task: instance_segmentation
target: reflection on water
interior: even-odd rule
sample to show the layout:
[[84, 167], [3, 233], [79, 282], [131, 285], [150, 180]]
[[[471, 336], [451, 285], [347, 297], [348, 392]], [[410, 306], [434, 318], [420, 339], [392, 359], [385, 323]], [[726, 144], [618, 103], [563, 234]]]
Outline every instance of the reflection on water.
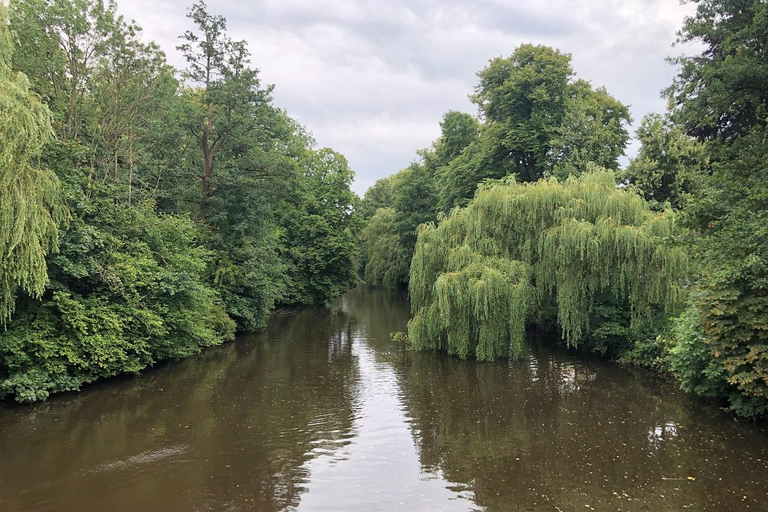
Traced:
[[356, 436], [350, 445], [343, 450], [343, 458], [336, 465], [334, 459], [317, 458], [309, 461], [304, 467], [311, 476], [307, 489], [298, 506], [289, 510], [306, 511], [329, 510], [374, 511], [432, 511], [439, 502], [439, 510], [472, 511], [472, 491], [458, 492], [447, 488], [444, 481], [437, 475], [423, 474], [418, 459], [414, 456], [415, 450], [393, 368], [385, 363], [377, 363], [371, 349], [365, 342], [365, 332], [356, 332], [355, 353], [359, 370], [358, 393], [359, 400], [354, 421]]
[[0, 410], [0, 511], [141, 511], [168, 510], [191, 511], [280, 510], [298, 503], [309, 477], [305, 462], [321, 453], [341, 451], [355, 437], [354, 420], [358, 375], [351, 344], [351, 318], [343, 312], [324, 309], [306, 310], [289, 317], [276, 317], [266, 333], [210, 350], [199, 357], [157, 368], [140, 377], [112, 380], [87, 388], [83, 393], [57, 397], [45, 403], [29, 407], [6, 407]]
[[678, 437], [678, 425], [673, 421], [669, 421], [662, 425], [655, 426], [649, 431], [648, 438], [650, 445], [656, 447], [660, 446], [663, 441], [672, 439]]
[[409, 352], [390, 340], [389, 332], [403, 330], [409, 314], [404, 295], [361, 289], [344, 296], [333, 309], [316, 308], [274, 318], [268, 330], [179, 363], [164, 365], [138, 377], [115, 379], [31, 407], [0, 406], [0, 510], [7, 511], [322, 511], [440, 511], [692, 510], [725, 511], [766, 509], [768, 436], [763, 426], [741, 423], [677, 391], [672, 384], [654, 376], [551, 348], [551, 343], [532, 339], [524, 359], [511, 363], [477, 364], [437, 354]]

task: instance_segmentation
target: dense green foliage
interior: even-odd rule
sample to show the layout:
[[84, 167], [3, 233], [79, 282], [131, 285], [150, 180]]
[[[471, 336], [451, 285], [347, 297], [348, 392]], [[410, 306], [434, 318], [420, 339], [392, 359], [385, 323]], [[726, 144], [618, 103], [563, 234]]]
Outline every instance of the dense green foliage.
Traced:
[[2, 337], [0, 356], [8, 375], [1, 385], [0, 392], [13, 394], [20, 402], [44, 399], [52, 392], [76, 389], [83, 383], [124, 372], [137, 372], [153, 362], [171, 357], [183, 357], [232, 337], [235, 326], [220, 304], [215, 290], [205, 283], [206, 267], [212, 253], [199, 245], [196, 227], [188, 218], [154, 213], [152, 203], [134, 207], [104, 204], [97, 215], [80, 215], [65, 236], [61, 254], [52, 260], [50, 290], [42, 302], [27, 299]]
[[60, 195], [58, 179], [53, 172], [35, 166], [44, 146], [52, 139], [51, 112], [31, 90], [27, 76], [12, 70], [12, 52], [15, 45], [6, 22], [7, 8], [0, 3], [0, 323], [5, 324], [14, 312], [17, 288], [38, 298], [42, 295], [48, 278], [44, 256], [58, 249], [58, 229], [66, 214]]
[[637, 132], [637, 136], [642, 145], [636, 157], [632, 160], [622, 176], [626, 180], [637, 187], [654, 208], [662, 209], [667, 201], [672, 208], [681, 209], [696, 191], [697, 186], [701, 180], [700, 175], [707, 164], [706, 148], [668, 120], [656, 115], [649, 115], [643, 121]]
[[443, 349], [463, 357], [473, 355], [483, 361], [521, 352], [527, 320], [545, 324], [555, 320], [568, 344], [577, 345], [589, 339], [592, 333], [604, 328], [597, 308], [606, 304], [626, 304], [629, 331], [641, 331], [653, 318], [654, 309], [672, 313], [680, 302], [682, 281], [686, 274], [687, 261], [682, 249], [663, 243], [677, 231], [674, 213], [670, 211], [655, 214], [639, 196], [616, 187], [613, 173], [596, 171], [560, 183], [555, 177], [532, 184], [519, 184], [512, 180], [482, 188], [467, 208], [455, 210], [437, 226], [426, 225], [421, 229], [411, 268], [409, 289], [414, 317], [409, 325], [409, 338], [416, 348]]
[[285, 216], [281, 223], [284, 227], [281, 253], [287, 262], [289, 280], [284, 301], [291, 304], [322, 304], [339, 295], [358, 281], [350, 250], [356, 246], [361, 220], [356, 213], [361, 199], [349, 189], [353, 174], [344, 156], [329, 149], [317, 151], [307, 151], [303, 163], [304, 171], [290, 200], [295, 204], [286, 206]]
[[[98, 0], [15, 1], [0, 16], [2, 58], [0, 68], [0, 153], [2, 157], [0, 202], [1, 302], [6, 328], [0, 335], [0, 395], [23, 401], [42, 400], [55, 391], [71, 390], [99, 378], [142, 369], [162, 359], [183, 357], [233, 337], [236, 330], [262, 329], [275, 306], [325, 303], [355, 282], [354, 266], [359, 229], [357, 197], [349, 189], [353, 174], [342, 156], [328, 149], [315, 149], [312, 136], [271, 102], [271, 86], [262, 86], [244, 43], [227, 38], [225, 18], [209, 14], [204, 3], [194, 4], [188, 14], [191, 25], [180, 48], [189, 61], [182, 86], [156, 45], [142, 42], [140, 28], [116, 15], [116, 5]], [[11, 45], [12, 36], [35, 44]]]
[[[363, 198], [363, 206], [369, 211], [375, 208], [375, 213], [369, 219], [363, 232], [361, 265], [365, 281], [370, 284], [396, 287], [407, 283], [411, 257], [416, 241], [417, 229], [420, 224], [434, 219], [437, 200], [434, 176], [429, 167], [423, 163], [412, 163], [409, 167], [390, 177], [378, 181]], [[389, 199], [389, 206], [383, 201]]]
[[762, 0], [694, 0], [698, 11], [684, 22], [679, 41], [702, 44], [701, 54], [677, 59], [678, 74], [668, 91], [670, 112], [646, 117], [636, 132], [642, 148], [624, 171], [618, 163], [628, 141], [629, 109], [605, 90], [575, 77], [570, 55], [545, 46], [521, 45], [509, 57], [493, 59], [479, 74], [473, 97], [479, 115], [450, 111], [442, 119], [440, 137], [405, 169], [374, 184], [361, 201], [348, 188], [354, 176], [343, 156], [329, 149], [317, 149], [311, 135], [272, 102], [272, 86], [262, 83], [244, 42], [227, 37], [226, 20], [196, 2], [188, 12], [190, 28], [181, 36], [186, 68], [177, 74], [155, 44], [142, 42], [140, 27], [117, 16], [115, 3], [98, 0], [13, 0], [0, 10], [0, 324], [0, 394], [29, 402], [113, 374], [138, 371], [162, 359], [182, 357], [231, 338], [237, 330], [263, 329], [274, 307], [325, 303], [363, 276], [371, 285], [409, 286], [414, 314], [408, 331], [413, 345], [488, 360], [520, 353], [525, 327], [557, 328], [567, 344], [672, 373], [687, 391], [726, 401], [737, 414], [754, 418], [768, 413], [768, 54], [768, 5]]
[[698, 2], [696, 14], [686, 21], [680, 36], [681, 40], [703, 43], [704, 49], [700, 55], [680, 59], [681, 71], [668, 93], [674, 106], [673, 117], [687, 133], [704, 142], [710, 163], [708, 171], [701, 181], [700, 191], [691, 201], [687, 209], [691, 225], [698, 236], [694, 244], [700, 276], [694, 301], [700, 312], [703, 338], [718, 363], [717, 375], [723, 373], [729, 385], [728, 396], [733, 409], [744, 416], [755, 416], [768, 412], [768, 242], [768, 170], [765, 157], [768, 151], [768, 6], [765, 1], [703, 0]]
[[[556, 324], [567, 343], [674, 374], [686, 391], [726, 401], [735, 413], [749, 418], [768, 414], [768, 169], [765, 162], [768, 144], [768, 7], [762, 0], [696, 0], [697, 12], [684, 22], [679, 41], [703, 44], [700, 55], [676, 59], [680, 72], [667, 92], [670, 112], [646, 116], [636, 132], [642, 147], [626, 169], [616, 173], [618, 188], [606, 174], [583, 175], [593, 165], [618, 172], [618, 159], [627, 144], [628, 109], [608, 93], [574, 77], [569, 56], [549, 47], [522, 45], [509, 57], [493, 59], [480, 74], [473, 100], [480, 109], [479, 119], [451, 112], [442, 120], [443, 133], [430, 149], [419, 153], [438, 197], [431, 223], [421, 227], [415, 247], [397, 227], [402, 219], [426, 217], [425, 205], [400, 200], [400, 174], [378, 182], [363, 201], [371, 217], [363, 244], [368, 282], [409, 283], [414, 317], [409, 326], [409, 339], [415, 347], [437, 349], [485, 360], [519, 353], [526, 325], [547, 329]], [[677, 306], [687, 300], [688, 306], [676, 317]], [[411, 260], [410, 272], [402, 269]]]
[[629, 137], [626, 125], [630, 120], [628, 108], [609, 95], [604, 88], [593, 89], [588, 82], [574, 79], [570, 56], [545, 46], [521, 45], [510, 57], [493, 59], [485, 69], [478, 73], [479, 81], [472, 99], [479, 107], [483, 122], [477, 137], [439, 173], [440, 193], [440, 207], [443, 212], [465, 204], [474, 196], [476, 186], [484, 180], [514, 175], [519, 182], [535, 181], [545, 176], [554, 175], [562, 178], [585, 171], [587, 163], [593, 163], [608, 169], [618, 170], [618, 159], [623, 153]]
[[545, 46], [522, 45], [510, 57], [494, 59], [478, 74], [480, 81], [472, 98], [480, 110], [480, 119], [465, 113], [450, 111], [441, 120], [441, 135], [430, 148], [418, 151], [421, 161], [390, 177], [380, 180], [368, 190], [361, 204], [366, 218], [372, 218], [365, 230], [362, 243], [361, 272], [368, 283], [390, 286], [406, 285], [409, 278], [408, 270], [415, 245], [417, 226], [423, 222], [436, 221], [439, 215], [459, 205], [466, 205], [484, 180], [514, 176], [518, 182], [530, 182], [546, 176], [557, 176], [562, 179], [583, 173], [591, 163], [617, 171], [619, 156], [623, 153], [629, 137], [626, 125], [630, 120], [628, 108], [612, 97], [602, 88], [595, 89], [586, 81], [574, 79], [570, 56]]

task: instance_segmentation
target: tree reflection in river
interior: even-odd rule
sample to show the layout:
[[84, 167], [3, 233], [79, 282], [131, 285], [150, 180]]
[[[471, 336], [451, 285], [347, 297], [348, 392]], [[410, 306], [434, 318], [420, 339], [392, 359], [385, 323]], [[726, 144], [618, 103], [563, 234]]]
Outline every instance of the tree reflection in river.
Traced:
[[[649, 372], [629, 369], [589, 356], [573, 354], [544, 334], [531, 334], [525, 356], [519, 362], [478, 364], [441, 354], [412, 352], [389, 340], [388, 332], [402, 330], [408, 318], [404, 296], [362, 289], [346, 295], [341, 307], [367, 327], [366, 345], [373, 347], [376, 360], [394, 368], [423, 473], [444, 477], [452, 488], [472, 490], [476, 504], [490, 512], [525, 510], [697, 510], [728, 511], [760, 508], [768, 498], [763, 483], [768, 476], [768, 437], [763, 427], [734, 422], [719, 410], [679, 391], [674, 384]], [[744, 463], [753, 470], [744, 472]]]
[[1, 408], [2, 428], [0, 435], [0, 511], [172, 510], [206, 511], [235, 510], [281, 510], [298, 502], [308, 476], [303, 470], [305, 460], [340, 449], [353, 437], [353, 403], [355, 399], [356, 366], [351, 352], [349, 319], [343, 312], [319, 308], [274, 318], [266, 333], [210, 350], [199, 357], [167, 365], [137, 377], [102, 382], [79, 394], [57, 397], [41, 405]]
[[106, 380], [78, 394], [63, 395], [36, 406], [0, 406], [0, 509], [4, 512], [176, 511], [247, 512], [363, 510], [393, 512], [433, 511], [700, 510], [715, 511], [760, 510], [768, 500], [763, 482], [768, 481], [768, 436], [763, 425], [735, 422], [722, 412], [676, 390], [673, 384], [644, 371], [635, 371], [555, 347], [552, 338], [531, 339], [525, 356], [517, 362], [479, 364], [439, 354], [411, 352], [388, 335], [404, 329], [409, 316], [406, 295], [380, 290], [359, 289], [344, 296], [333, 309], [310, 309], [274, 318], [267, 332], [210, 350], [198, 357], [154, 369], [140, 377]]
[[[441, 472], [450, 481], [471, 484], [478, 504], [490, 511], [515, 510], [613, 510], [733, 510], [733, 503], [755, 507], [766, 497], [762, 479], [744, 472], [742, 458], [732, 455], [741, 451], [756, 455], [753, 461], [765, 475], [765, 436], [755, 438], [751, 426], [733, 425], [717, 411], [693, 402], [669, 384], [645, 372], [636, 372], [586, 357], [575, 358], [564, 350], [538, 346], [533, 342], [527, 358], [507, 365], [483, 364], [432, 354], [410, 353], [401, 359], [401, 383], [424, 471]], [[745, 437], [752, 439], [748, 447], [743, 444]]]

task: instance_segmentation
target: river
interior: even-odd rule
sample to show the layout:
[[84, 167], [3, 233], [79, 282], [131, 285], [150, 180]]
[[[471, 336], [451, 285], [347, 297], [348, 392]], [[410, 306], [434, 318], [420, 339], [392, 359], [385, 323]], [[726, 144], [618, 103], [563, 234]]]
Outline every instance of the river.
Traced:
[[0, 510], [7, 512], [87, 512], [388, 511], [715, 511], [768, 510], [768, 432], [764, 425], [737, 421], [715, 407], [678, 391], [673, 383], [646, 371], [630, 369], [555, 347], [550, 340], [531, 339], [523, 360], [483, 365], [438, 354], [410, 352], [388, 335], [405, 329], [409, 309], [405, 295], [361, 288], [343, 296], [330, 308], [312, 308], [274, 318], [265, 333], [246, 336], [183, 361], [159, 365], [139, 376], [114, 378], [33, 406], [0, 405]]

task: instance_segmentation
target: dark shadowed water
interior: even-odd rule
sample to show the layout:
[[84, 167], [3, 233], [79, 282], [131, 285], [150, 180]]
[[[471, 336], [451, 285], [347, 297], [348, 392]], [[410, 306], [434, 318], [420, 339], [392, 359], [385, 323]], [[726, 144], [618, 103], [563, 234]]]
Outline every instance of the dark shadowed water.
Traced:
[[409, 315], [404, 295], [361, 289], [344, 296], [333, 309], [312, 309], [274, 319], [265, 334], [248, 336], [188, 360], [160, 366], [139, 377], [113, 379], [35, 406], [0, 406], [0, 510], [5, 512], [296, 511], [619, 511], [715, 511], [768, 510], [768, 435], [765, 426], [739, 422], [718, 410], [677, 391], [674, 385], [649, 373], [629, 370], [600, 360], [573, 355], [534, 339], [524, 359], [514, 363], [478, 364], [431, 353], [412, 353], [390, 339], [389, 332], [403, 330]]

